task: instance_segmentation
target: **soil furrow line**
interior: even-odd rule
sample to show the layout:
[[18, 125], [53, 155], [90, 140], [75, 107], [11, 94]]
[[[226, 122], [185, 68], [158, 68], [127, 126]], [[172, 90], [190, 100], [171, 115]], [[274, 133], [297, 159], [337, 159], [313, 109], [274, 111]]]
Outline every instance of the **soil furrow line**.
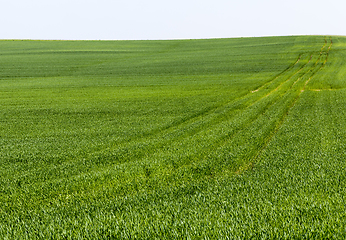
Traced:
[[281, 76], [286, 72], [293, 68], [294, 66], [298, 64], [301, 59], [301, 58], [303, 54], [300, 54], [296, 62], [284, 70], [284, 71], [279, 74], [273, 79], [261, 86], [255, 90], [250, 93], [254, 93], [257, 92], [261, 89], [267, 85], [271, 83], [277, 79]]
[[157, 134], [167, 130], [169, 130], [185, 123], [197, 118], [201, 118], [206, 115], [207, 115], [211, 112], [219, 109], [228, 105], [229, 104], [245, 99], [250, 93], [257, 92], [262, 88], [276, 80], [286, 72], [293, 68], [294, 66], [298, 64], [301, 59], [302, 55], [301, 53], [298, 58], [294, 64], [292, 64], [274, 78], [268, 82], [267, 82], [261, 86], [256, 90], [239, 97], [235, 99], [229, 100], [231, 101], [226, 101], [218, 105], [214, 106], [211, 107], [205, 110], [193, 115], [192, 116], [172, 124], [172, 125], [166, 127], [159, 130], [154, 131], [153, 133], [149, 133], [142, 136], [139, 138], [145, 138], [145, 137]]
[[[316, 73], [322, 69], [326, 64], [328, 59], [329, 53], [330, 50], [333, 44], [332, 38], [330, 38], [331, 43], [330, 44], [327, 51], [326, 50], [326, 55], [327, 55], [325, 60], [321, 66]], [[312, 76], [306, 81], [302, 90], [303, 91], [305, 91], [306, 86], [310, 81], [314, 75]], [[322, 54], [321, 55], [322, 57]]]
[[[167, 127], [153, 131], [149, 133], [144, 134], [136, 138], [135, 137], [136, 141], [139, 141], [147, 139], [152, 139], [156, 136], [161, 134], [169, 134], [175, 131], [178, 131], [181, 126], [195, 123], [199, 119], [203, 119], [203, 117], [210, 115], [210, 113], [217, 110], [230, 104], [234, 104], [243, 100], [250, 96], [251, 92], [238, 98], [227, 101], [214, 107], [207, 108], [206, 110], [193, 115], [192, 116], [177, 122]], [[269, 82], [272, 82], [291, 69], [301, 60], [302, 54], [298, 57], [297, 61], [282, 72], [272, 80]], [[135, 139], [131, 139], [125, 140], [116, 144], [125, 144], [130, 143]], [[111, 150], [111, 147], [106, 149], [101, 149], [97, 152], [101, 152]], [[196, 130], [190, 129], [194, 132], [189, 134], [190, 135], [194, 134], [199, 131], [200, 127]], [[238, 107], [234, 106], [226, 112], [230, 112]], [[267, 81], [262, 87], [270, 83]], [[222, 121], [215, 121], [216, 124]], [[209, 124], [207, 123], [203, 123], [202, 125]], [[187, 133], [183, 134], [186, 135]], [[129, 147], [124, 147], [127, 148]]]
[[[207, 155], [207, 153], [214, 149], [221, 147], [226, 144], [226, 142], [234, 138], [241, 130], [245, 129], [251, 125], [254, 121], [256, 121], [261, 114], [265, 114], [273, 105], [277, 103], [276, 100], [277, 99], [286, 95], [287, 91], [278, 96], [266, 106], [264, 108], [262, 112], [249, 119], [251, 120], [244, 125], [238, 127], [235, 132], [233, 132], [221, 138], [216, 142], [210, 146], [208, 147], [200, 153], [199, 153], [197, 157], [194, 157], [195, 160], [197, 158], [200, 159]], [[310, 68], [291, 85], [288, 90], [290, 90], [294, 84], [295, 84], [311, 71], [314, 69]], [[312, 54], [308, 62], [309, 63], [307, 63], [293, 75], [287, 80], [284, 82], [286, 82], [293, 78], [293, 76], [300, 72], [304, 68], [305, 68], [307, 64], [309, 64], [312, 58]], [[282, 85], [281, 83], [276, 89], [271, 92], [271, 93], [277, 91]], [[318, 62], [320, 60], [318, 57], [318, 59], [314, 65], [315, 66]], [[266, 96], [260, 99], [260, 100], [268, 96], [270, 95], [266, 95]], [[252, 104], [251, 105], [251, 106], [255, 104], [256, 103]]]
[[[144, 135], [138, 138], [137, 137], [137, 141], [141, 139], [144, 141], [144, 139], [151, 139], [155, 142], [151, 143], [139, 142], [125, 146], [118, 150], [119, 152], [112, 152], [112, 148], [103, 149], [97, 152], [102, 153], [102, 152], [111, 154], [115, 158], [122, 162], [127, 162], [127, 157], [119, 159], [123, 151], [125, 151], [125, 156], [128, 150], [138, 152], [131, 155], [133, 156], [137, 156], [137, 158], [143, 158], [144, 156], [148, 156], [148, 153], [142, 153], [146, 149], [159, 149], [166, 145], [177, 141], [183, 137], [194, 135], [202, 130], [204, 125], [210, 125], [211, 122], [213, 122], [213, 125], [217, 124], [223, 121], [226, 117], [214, 116], [219, 118], [215, 120], [217, 121], [209, 121], [200, 125], [195, 128], [185, 131], [181, 134], [170, 139], [165, 139], [167, 135], [175, 131], [179, 131], [182, 125], [195, 123], [197, 120], [195, 119], [203, 119], [203, 117], [208, 116], [211, 112], [231, 104], [246, 98], [250, 93], [233, 100], [209, 109], [197, 115], [180, 122], [178, 124], [172, 125], [162, 130], [158, 130], [151, 134]], [[302, 54], [301, 54], [295, 63], [282, 72], [275, 78], [271, 82], [278, 78], [286, 72], [292, 69], [301, 60]], [[289, 79], [284, 82], [286, 82], [302, 70], [308, 63], [306, 63], [296, 72], [291, 75]], [[158, 137], [160, 138], [158, 139], [154, 136], [159, 134], [165, 134], [165, 136]], [[149, 155], [151, 155], [158, 151], [154, 150]], [[276, 88], [277, 91], [280, 88], [282, 84]], [[269, 85], [269, 82], [261, 86]], [[132, 139], [127, 142], [130, 143]], [[254, 105], [253, 102], [250, 106]], [[311, 56], [309, 61], [311, 61]], [[126, 143], [126, 141], [121, 143]], [[129, 150], [132, 148], [134, 150]], [[234, 110], [234, 106], [232, 109]], [[245, 107], [248, 108], [249, 106]], [[192, 122], [190, 121], [195, 120]], [[158, 140], [161, 139], [161, 141]], [[115, 156], [118, 155], [118, 157]]]
[[262, 97], [257, 100], [252, 104], [247, 107], [250, 107], [263, 99], [269, 96], [275, 92], [284, 84], [290, 81], [294, 76], [300, 72], [309, 64], [311, 60], [313, 55], [311, 55], [309, 61], [305, 64], [296, 72], [292, 75], [285, 81], [281, 83], [278, 87], [274, 89], [266, 95]]
[[[276, 134], [279, 130], [283, 124], [285, 119], [291, 110], [295, 105], [308, 82], [312, 79], [315, 74], [321, 70], [326, 63], [328, 57], [329, 51], [333, 43], [332, 44], [332, 40], [331, 43], [326, 53], [327, 53], [327, 55], [326, 59], [323, 63], [321, 67], [316, 71], [312, 73], [312, 74], [305, 83], [302, 89], [302, 91], [299, 91], [297, 95], [285, 113], [282, 117], [279, 122], [274, 129], [274, 130], [267, 139], [262, 147], [253, 157], [251, 161], [250, 160], [248, 165], [247, 163], [247, 167], [242, 169], [239, 173], [246, 171], [248, 169], [253, 166], [253, 165], [256, 160], [267, 147]], [[322, 52], [321, 55], [323, 54]], [[315, 66], [317, 65], [316, 63]]]

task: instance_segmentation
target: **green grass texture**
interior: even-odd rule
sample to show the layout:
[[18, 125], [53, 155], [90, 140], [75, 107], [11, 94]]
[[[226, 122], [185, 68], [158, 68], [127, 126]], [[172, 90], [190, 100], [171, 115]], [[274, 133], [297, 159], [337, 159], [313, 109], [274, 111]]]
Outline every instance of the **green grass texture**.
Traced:
[[0, 239], [341, 239], [346, 238], [346, 41], [346, 37], [328, 36], [290, 36], [284, 37], [148, 41], [40, 41], [0, 40]]

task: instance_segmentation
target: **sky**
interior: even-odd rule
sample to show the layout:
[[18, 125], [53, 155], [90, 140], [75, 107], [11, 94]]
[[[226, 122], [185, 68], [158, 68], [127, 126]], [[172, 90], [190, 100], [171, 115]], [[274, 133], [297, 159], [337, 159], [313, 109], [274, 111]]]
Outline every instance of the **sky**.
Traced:
[[73, 40], [139, 40], [221, 38], [296, 35], [346, 35], [346, 13], [346, 0], [292, 0], [288, 1], [274, 0], [162, 0], [42, 0], [1, 0], [0, 17], [1, 26], [0, 39], [50, 39]]

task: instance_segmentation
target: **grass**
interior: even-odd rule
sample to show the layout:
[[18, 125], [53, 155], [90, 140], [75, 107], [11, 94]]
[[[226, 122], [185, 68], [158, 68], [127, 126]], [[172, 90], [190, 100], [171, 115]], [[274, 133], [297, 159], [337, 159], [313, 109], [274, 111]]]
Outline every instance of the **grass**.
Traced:
[[343, 117], [346, 111], [345, 78], [346, 38], [333, 36], [283, 37], [197, 40], [151, 41], [1, 41], [0, 64], [0, 235], [5, 239], [105, 239], [119, 238], [140, 239], [190, 239], [299, 238], [346, 238], [345, 183], [345, 126]]

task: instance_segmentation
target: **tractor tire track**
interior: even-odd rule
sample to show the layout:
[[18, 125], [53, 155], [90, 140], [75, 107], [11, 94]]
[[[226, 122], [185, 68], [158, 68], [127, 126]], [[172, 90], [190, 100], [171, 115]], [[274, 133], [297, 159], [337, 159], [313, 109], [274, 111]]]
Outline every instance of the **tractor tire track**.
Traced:
[[[203, 125], [215, 125], [227, 119], [227, 116], [217, 115], [212, 117], [209, 121], [202, 123], [198, 126], [191, 129], [191, 125], [188, 130], [182, 128], [183, 125], [188, 128], [190, 124], [195, 124], [200, 118], [203, 122], [203, 117], [210, 116], [211, 112], [233, 103], [234, 104], [242, 100], [246, 100], [246, 98], [251, 92], [241, 97], [230, 101], [229, 101], [216, 107], [212, 107], [206, 111], [204, 111], [200, 114], [184, 120], [177, 124], [168, 127], [161, 131], [156, 131], [156, 134], [152, 134], [149, 136], [152, 142], [147, 143], [145, 142], [137, 142], [128, 146], [123, 146], [121, 149], [117, 148], [115, 152], [112, 148], [103, 149], [96, 154], [102, 154], [104, 158], [104, 154], [108, 155], [105, 160], [111, 160], [111, 162], [124, 163], [132, 159], [138, 161], [144, 157], [148, 157], [153, 155], [164, 147], [183, 139], [182, 137], [192, 136], [203, 130]], [[274, 101], [267, 103], [259, 113], [254, 115], [246, 125], [242, 124], [231, 133], [223, 137], [211, 146], [206, 149], [203, 154], [198, 154], [200, 158], [207, 154], [206, 152], [216, 148], [224, 142], [228, 141], [234, 137], [240, 131], [253, 123], [260, 115], [265, 113], [271, 106], [275, 104], [277, 99], [286, 94], [285, 92], [280, 95], [276, 96]], [[244, 108], [238, 111], [243, 111], [250, 107], [254, 106], [259, 101], [269, 96], [280, 89], [284, 83], [289, 82], [293, 77], [301, 72], [310, 62], [312, 58], [312, 55], [310, 55], [309, 61], [302, 66], [296, 71], [282, 82], [280, 81], [278, 86], [274, 89], [270, 91], [270, 93], [252, 103], [250, 98], [250, 103]], [[258, 90], [262, 89], [280, 77], [285, 73], [294, 68], [300, 61], [303, 54], [300, 54], [296, 62], [282, 72], [272, 80], [262, 85]], [[167, 139], [168, 134], [173, 134], [178, 131], [182, 133]], [[232, 110], [236, 107], [233, 107], [224, 114], [225, 115]], [[157, 134], [163, 135], [157, 138], [153, 138]], [[307, 69], [303, 76], [312, 70]], [[138, 139], [148, 140], [144, 136]], [[262, 91], [257, 91], [257, 96]], [[149, 152], [144, 149], [150, 150]]]
[[[237, 98], [230, 100], [222, 102], [222, 103], [211, 106], [196, 113], [186, 117], [180, 120], [178, 120], [169, 125], [162, 128], [151, 131], [147, 133], [145, 133], [136, 138], [136, 139], [140, 139], [152, 136], [154, 136], [161, 133], [165, 131], [168, 131], [179, 126], [194, 120], [202, 118], [207, 115], [214, 111], [216, 111], [224, 107], [233, 103], [235, 103], [245, 99], [247, 97], [251, 96], [250, 94], [254, 92], [252, 91], [251, 93], [251, 91]], [[295, 63], [292, 64], [283, 71], [276, 76], [271, 80], [265, 83], [256, 90], [255, 92], [257, 92], [261, 89], [273, 82], [290, 70], [294, 68], [294, 66], [298, 64], [300, 61], [303, 54], [300, 54], [297, 59]], [[133, 140], [134, 139], [130, 139], [128, 140], [123, 141], [125, 142], [129, 142]]]
[[[204, 123], [202, 121], [201, 125], [194, 128], [192, 128], [187, 125], [188, 130], [186, 129], [181, 129], [182, 123], [177, 126], [171, 126], [168, 130], [170, 129], [172, 131], [159, 132], [156, 134], [166, 134], [158, 138], [152, 139], [158, 143], [147, 144], [136, 142], [133, 146], [125, 146], [122, 148], [125, 153], [132, 149], [131, 152], [141, 152], [145, 149], [159, 149], [164, 146], [173, 142], [177, 141], [183, 137], [190, 136], [195, 134], [202, 130], [203, 130], [203, 126], [208, 125], [208, 126], [217, 124], [227, 119], [228, 118], [224, 116], [216, 115], [214, 121], [212, 119]], [[202, 118], [209, 114], [205, 113], [195, 117], [184, 122], [192, 121], [190, 120], [195, 119], [195, 121], [186, 124], [196, 124], [196, 118], [203, 120]], [[168, 140], [166, 138], [168, 134], [174, 134], [177, 130], [183, 133], [173, 138]], [[99, 154], [112, 151], [112, 148], [102, 149], [102, 150], [98, 151]], [[289, 78], [290, 79], [300, 71], [307, 65], [305, 63], [299, 70], [293, 73]], [[224, 115], [233, 110], [237, 108], [237, 106], [234, 106], [225, 113]], [[238, 111], [242, 111], [251, 106], [255, 103], [251, 103], [243, 109]], [[136, 155], [135, 153], [135, 156], [140, 158], [148, 154], [144, 154]], [[293, 67], [300, 61], [301, 54], [299, 58], [295, 63]], [[120, 155], [124, 156], [119, 148], [118, 150]], [[236, 100], [229, 103], [230, 104], [238, 102]], [[125, 157], [120, 162], [126, 162]], [[140, 139], [145, 140], [145, 136]], [[153, 138], [155, 136], [149, 136]], [[93, 155], [96, 155], [95, 151]], [[114, 154], [110, 154], [114, 157]], [[222, 106], [217, 107], [221, 108]], [[207, 111], [211, 112], [212, 110]], [[234, 118], [234, 116], [230, 118]], [[116, 159], [120, 160], [119, 158]], [[173, 128], [176, 127], [176, 129]]]
[[[267, 105], [263, 111], [254, 117], [248, 122], [244, 125], [238, 127], [235, 132], [233, 132], [219, 139], [218, 141], [211, 145], [202, 152], [200, 153], [196, 156], [193, 158], [196, 160], [203, 158], [211, 152], [215, 152], [215, 150], [224, 146], [228, 142], [237, 136], [242, 130], [246, 129], [256, 121], [260, 115], [264, 115], [273, 105], [278, 104], [277, 99], [280, 99], [289, 94], [291, 93], [287, 92], [300, 80], [306, 75], [310, 72], [314, 70], [312, 69], [317, 65], [320, 60], [320, 58], [319, 57], [313, 66], [313, 67], [306, 70], [307, 71], [302, 74], [304, 75], [299, 76], [296, 81], [293, 82], [291, 86], [289, 86], [288, 90], [279, 95]], [[303, 70], [311, 60], [312, 56], [311, 57], [308, 63], [303, 66], [297, 73]], [[281, 87], [283, 87], [281, 83], [280, 86], [272, 91], [271, 94], [276, 91]], [[268, 95], [264, 96], [261, 100], [264, 98], [270, 96]], [[252, 167], [252, 163], [248, 165]]]
[[[289, 113], [295, 105], [298, 100], [303, 92], [304, 92], [306, 86], [313, 77], [318, 72], [325, 66], [328, 59], [329, 52], [333, 44], [332, 39], [330, 39], [331, 42], [326, 53], [326, 58], [325, 60], [319, 68], [311, 74], [311, 75], [300, 90], [292, 103], [281, 118], [279, 122], [275, 127], [274, 130], [268, 137], [263, 145], [256, 154], [254, 154], [252, 158], [249, 162], [246, 167], [237, 172], [239, 174], [249, 169], [253, 166], [256, 161], [265, 150], [276, 134], [280, 129]], [[322, 54], [323, 56], [323, 52], [324, 46], [321, 50], [319, 59], [320, 61]], [[315, 66], [319, 63], [317, 62], [316, 61]]]
[[[250, 92], [238, 98], [227, 101], [214, 107], [211, 107], [206, 109], [180, 121], [176, 122], [171, 125], [164, 128], [158, 129], [131, 139], [127, 139], [123, 141], [117, 143], [117, 146], [123, 145], [123, 149], [135, 148], [143, 144], [137, 141], [145, 142], [145, 141], [155, 140], [157, 135], [162, 135], [158, 138], [166, 138], [164, 137], [170, 134], [173, 134], [178, 131], [184, 132], [180, 137], [188, 135], [193, 135], [200, 131], [206, 125], [210, 125], [211, 122], [215, 125], [229, 118], [229, 112], [240, 110], [247, 107], [251, 105], [251, 98], [256, 96]], [[268, 85], [280, 77], [285, 73], [292, 69], [299, 63], [301, 59], [303, 54], [300, 54], [296, 62], [287, 68], [270, 81], [262, 85], [262, 87]], [[234, 105], [229, 108], [222, 114], [217, 114], [207, 121], [204, 120], [206, 116], [210, 116], [212, 113], [227, 107], [230, 105]], [[99, 154], [106, 152], [112, 151], [112, 146], [107, 148], [97, 149], [96, 148], [92, 155]], [[191, 129], [191, 125], [195, 125], [200, 120], [199, 126], [193, 126]], [[135, 144], [131, 144], [133, 140], [137, 140]], [[295, 72], [291, 75], [293, 76], [297, 73]], [[250, 101], [250, 103], [246, 104], [246, 101]], [[84, 157], [91, 157], [89, 155]]]
[[[248, 122], [248, 118], [247, 121], [243, 120], [243, 122], [239, 126], [235, 128], [233, 132], [224, 136], [218, 140], [217, 141], [217, 142], [206, 148], [203, 151], [196, 155], [191, 157], [190, 161], [197, 160], [197, 163], [199, 159], [200, 159], [213, 149], [214, 149], [224, 142], [228, 141], [235, 136], [242, 130], [253, 123], [258, 117], [259, 116], [265, 113], [272, 105], [277, 104], [277, 101], [275, 101], [287, 93], [285, 91], [275, 97], [275, 99], [269, 102], [264, 106], [262, 110], [259, 110], [257, 114], [255, 114]], [[138, 161], [144, 157], [148, 158], [152, 156], [159, 151], [162, 147], [171, 145], [174, 142], [181, 140], [183, 140], [179, 138], [172, 138], [174, 139], [166, 140], [162, 139], [162, 141], [157, 141], [160, 143], [148, 146], [148, 148], [153, 149], [155, 149], [150, 153], [142, 154], [141, 156], [137, 156], [137, 161]], [[294, 75], [295, 75], [308, 65], [306, 64], [302, 67], [296, 72], [291, 76], [290, 75], [289, 80], [291, 80]], [[282, 87], [282, 84], [281, 83], [279, 87], [274, 90], [276, 91]], [[195, 133], [188, 133], [189, 137], [191, 135], [197, 134]], [[309, 69], [308, 68], [304, 74], [308, 73]], [[185, 132], [184, 134], [186, 138], [187, 133]], [[181, 167], [186, 167], [186, 165], [185, 165]], [[246, 122], [246, 125], [243, 124]], [[243, 111], [245, 110], [244, 108]]]

